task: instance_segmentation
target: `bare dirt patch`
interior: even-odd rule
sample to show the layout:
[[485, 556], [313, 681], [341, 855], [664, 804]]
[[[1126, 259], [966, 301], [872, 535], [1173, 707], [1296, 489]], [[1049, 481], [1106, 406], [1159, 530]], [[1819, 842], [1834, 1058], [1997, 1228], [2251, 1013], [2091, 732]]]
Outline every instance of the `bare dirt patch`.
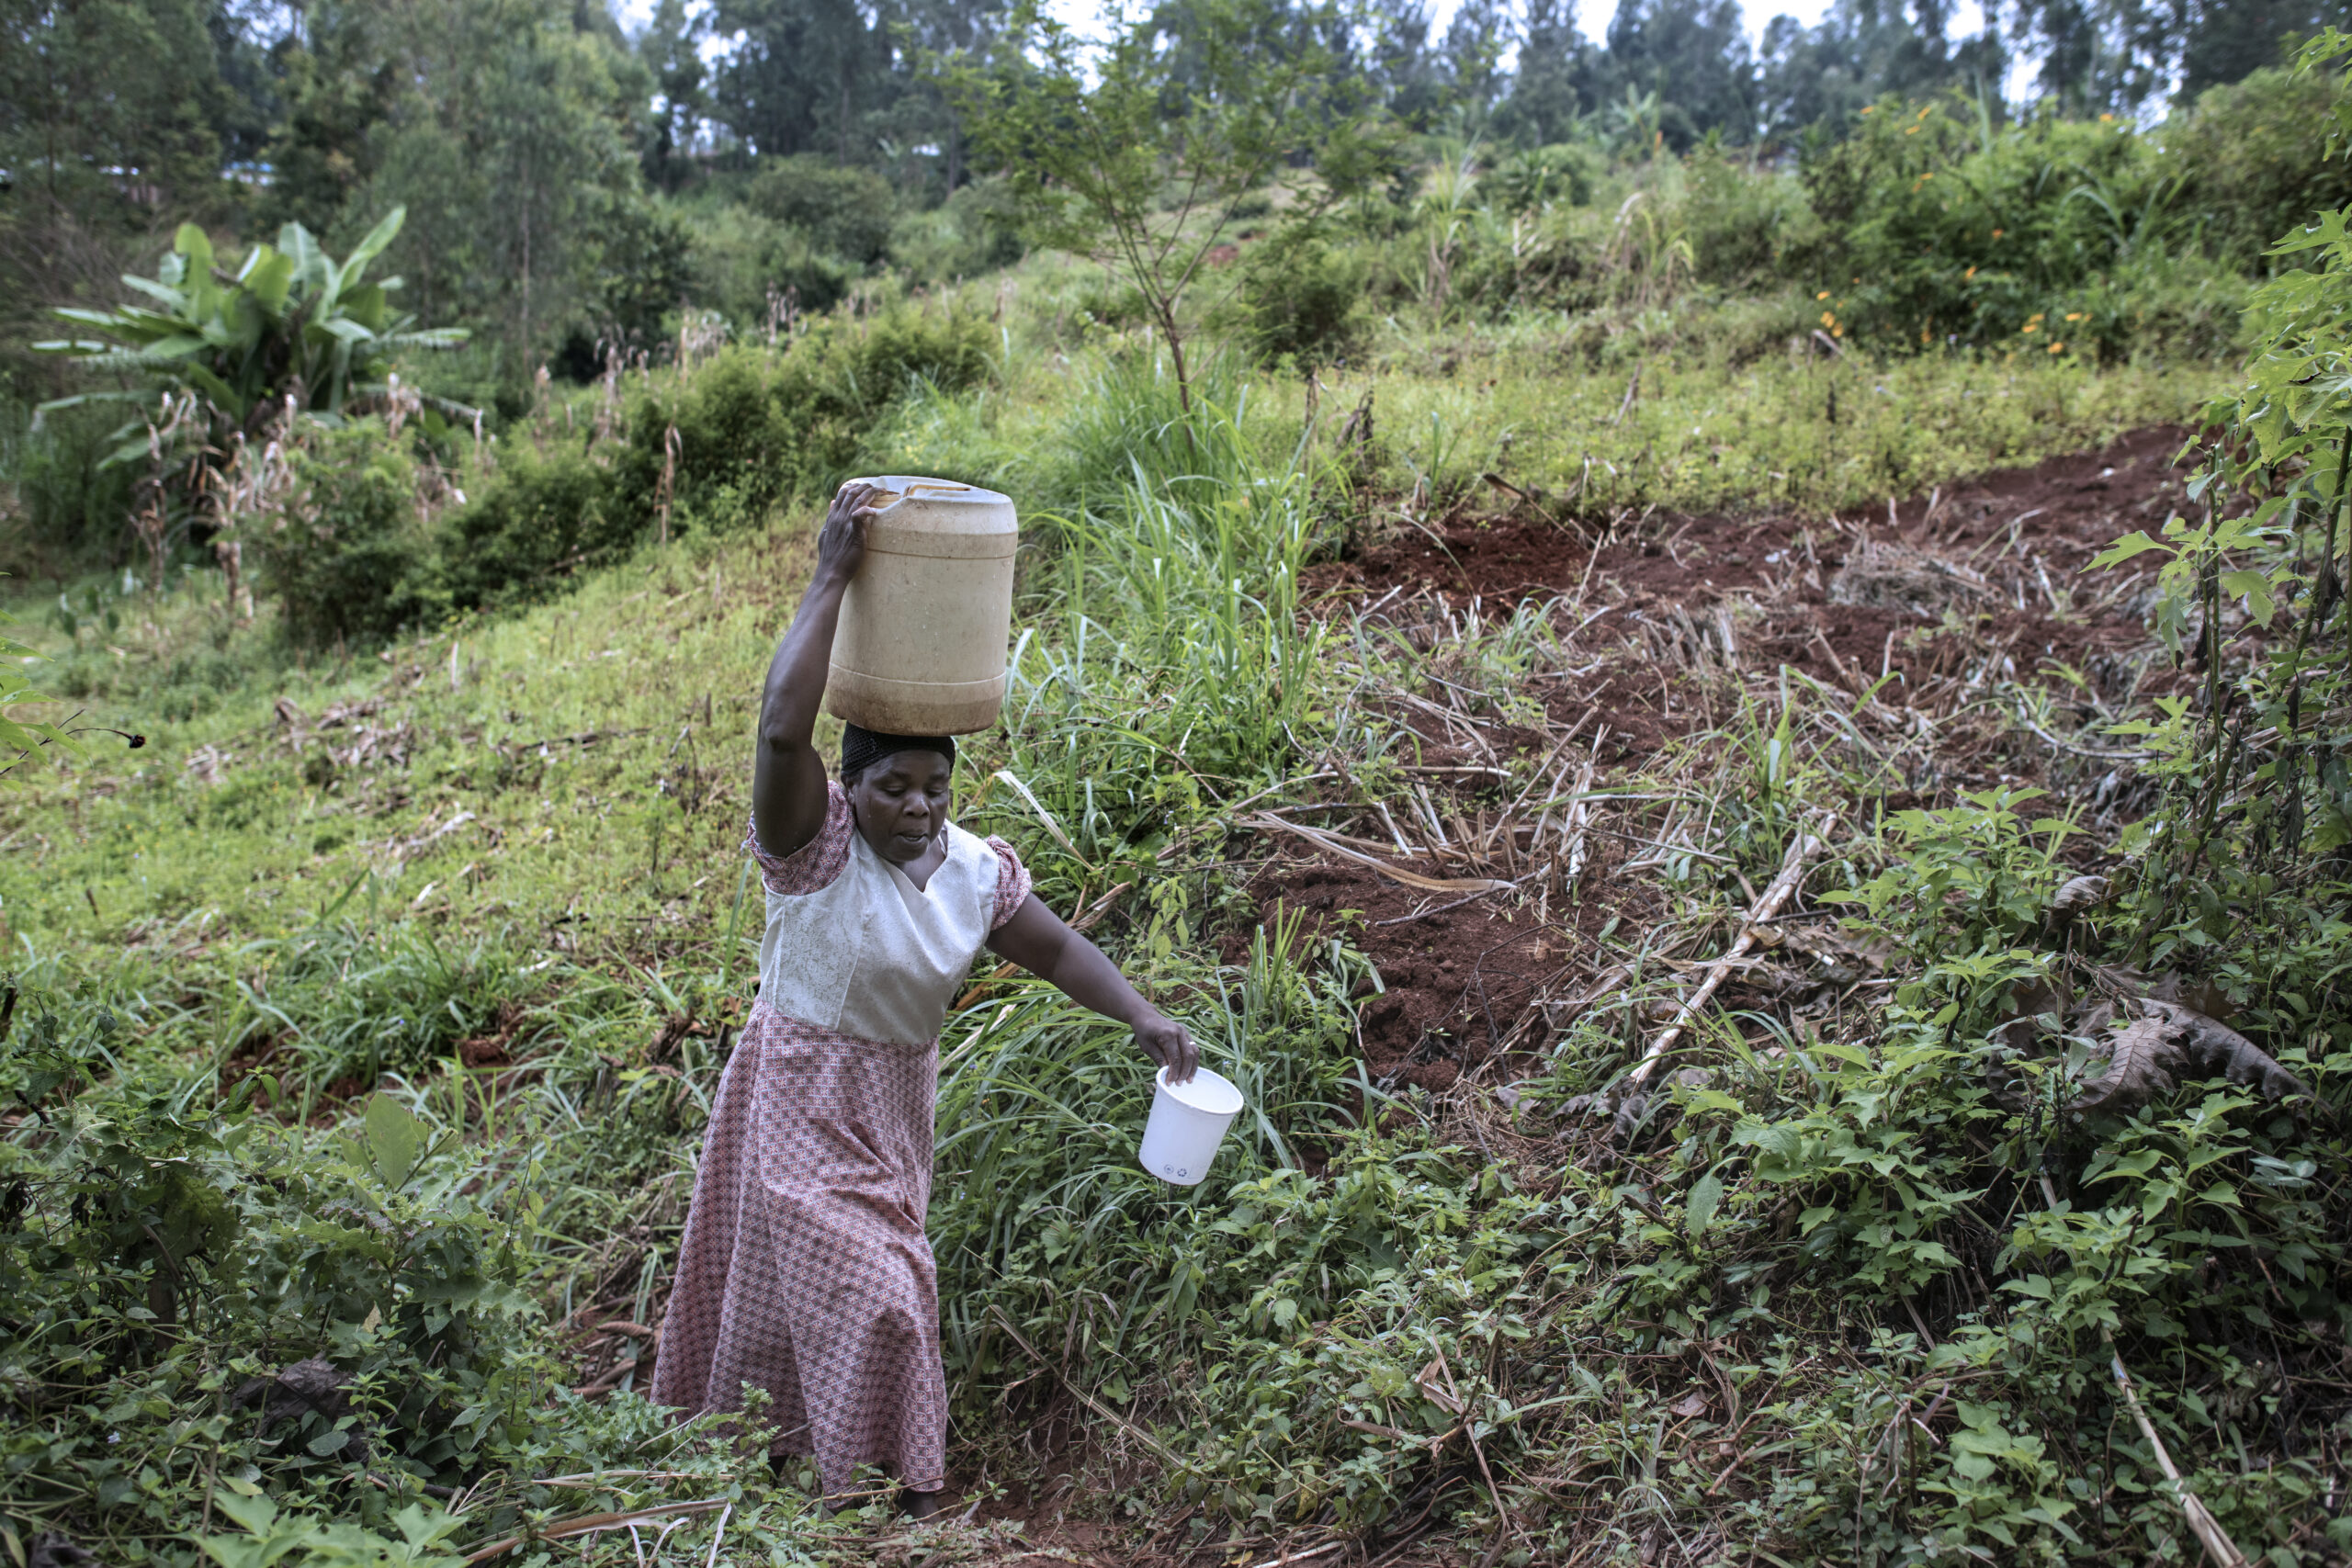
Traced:
[[[1935, 727], [1914, 776], [1894, 780], [1886, 806], [1932, 805], [1953, 790], [2005, 780], [2075, 787], [2108, 764], [2055, 744], [2021, 755], [2007, 719], [1982, 712], [1981, 694], [1995, 683], [2039, 683], [2064, 698], [2078, 734], [2188, 678], [2157, 655], [2142, 624], [2153, 574], [2083, 574], [2092, 556], [2132, 529], [2154, 530], [2187, 500], [2172, 461], [2185, 433], [2158, 426], [2077, 453], [1835, 516], [1624, 514], [1570, 520], [1462, 511], [1313, 570], [1314, 614], [1364, 614], [1407, 628], [1478, 600], [1489, 609], [1555, 600], [1555, 625], [1579, 627], [1577, 668], [1536, 672], [1528, 682], [1550, 721], [1541, 732], [1487, 720], [1490, 744], [1521, 757], [1575, 728], [1597, 766], [1623, 777], [1678, 739], [1727, 724], [1740, 678], [1801, 671], [1881, 717]], [[1261, 918], [1296, 910], [1308, 940], [1342, 931], [1374, 960], [1387, 988], [1361, 1009], [1364, 1064], [1378, 1084], [1443, 1090], [1511, 1041], [1513, 1027], [1569, 975], [1591, 969], [1595, 936], [1608, 922], [1655, 919], [1667, 903], [1655, 874], [1593, 864], [1576, 896], [1542, 908], [1517, 889], [1454, 902], [1283, 835], [1268, 834], [1269, 860], [1251, 886]], [[1430, 781], [1441, 808], [1469, 817], [1483, 804], [1476, 780]], [[1449, 876], [1508, 874], [1501, 866], [1434, 865], [1418, 851], [1394, 863]], [[1420, 761], [1447, 765], [1480, 760], [1462, 748], [1430, 747]], [[1625, 859], [1629, 846], [1593, 844], [1593, 858]]]
[[[2079, 578], [2096, 552], [2132, 529], [2156, 529], [2185, 500], [2183, 472], [2171, 467], [2186, 434], [2176, 427], [2152, 427], [2097, 449], [1982, 476], [1903, 501], [1816, 519], [1783, 513], [1686, 515], [1660, 512], [1566, 521], [1459, 510], [1428, 529], [1407, 526], [1395, 538], [1309, 573], [1308, 586], [1365, 604], [1392, 591], [1506, 602], [1574, 594], [1585, 604], [1654, 620], [1698, 615], [1734, 598], [1755, 607], [1755, 622], [1740, 638], [1742, 656], [1788, 665], [1836, 684], [1894, 674], [1911, 685], [1948, 671], [1959, 655], [1943, 642], [1996, 641], [2023, 668], [2052, 660], [2082, 670], [2143, 645], [2140, 577]], [[1892, 593], [1833, 592], [1849, 560], [1906, 553], [1951, 586], [1933, 603]], [[1633, 702], [1654, 721], [1631, 723], [1628, 733], [1687, 728], [1654, 723], [1661, 710]]]

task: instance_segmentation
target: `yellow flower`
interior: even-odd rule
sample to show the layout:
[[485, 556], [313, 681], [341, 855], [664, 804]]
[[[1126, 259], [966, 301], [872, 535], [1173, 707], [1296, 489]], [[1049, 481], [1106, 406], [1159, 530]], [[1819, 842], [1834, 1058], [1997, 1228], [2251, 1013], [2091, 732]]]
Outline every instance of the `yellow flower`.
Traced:
[[1966, 269], [1963, 276], [1964, 279], [1973, 278], [1976, 271], [1978, 270], [1976, 266], [1973, 265]]
[[2024, 333], [2033, 333], [2039, 330], [2039, 322], [2030, 321], [2021, 329]]
[[2075, 322], [2085, 319], [2085, 312], [2073, 312], [2067, 314], [2064, 319], [2069, 322]]
[[1919, 128], [1916, 123], [1913, 127], [1906, 128], [1905, 134], [1908, 135], [1917, 134]]
[[2110, 113], [2102, 113], [2099, 118], [2100, 123], [2105, 124], [2114, 123], [2115, 116]]
[[1992, 231], [1992, 238], [1996, 241], [2001, 240], [2005, 233], [2005, 230], [1998, 228], [1995, 228]]
[[1867, 116], [1873, 113], [1876, 106], [1864, 106], [1860, 112], [1863, 115]]
[[1829, 298], [1829, 291], [1825, 289], [1816, 293], [1816, 300], [1823, 300]]
[[1831, 327], [1835, 325], [1835, 318], [1833, 312], [1826, 311], [1821, 314], [1821, 322], [1824, 327]]
[[2065, 344], [2062, 342], [2053, 342], [2048, 345], [2048, 352], [2052, 355], [2057, 355], [2064, 350]]
[[1917, 118], [1923, 122], [1928, 117], [1930, 112], [1930, 107], [1923, 107], [1918, 112]]

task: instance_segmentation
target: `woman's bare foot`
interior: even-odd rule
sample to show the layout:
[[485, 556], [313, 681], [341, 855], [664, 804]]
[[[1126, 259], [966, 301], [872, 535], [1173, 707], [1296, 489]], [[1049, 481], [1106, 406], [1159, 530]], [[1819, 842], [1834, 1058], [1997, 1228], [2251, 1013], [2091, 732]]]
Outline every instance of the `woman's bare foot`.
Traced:
[[958, 1493], [944, 1486], [928, 1491], [902, 1490], [902, 1507], [917, 1522], [944, 1522], [953, 1517], [963, 1506], [963, 1499]]

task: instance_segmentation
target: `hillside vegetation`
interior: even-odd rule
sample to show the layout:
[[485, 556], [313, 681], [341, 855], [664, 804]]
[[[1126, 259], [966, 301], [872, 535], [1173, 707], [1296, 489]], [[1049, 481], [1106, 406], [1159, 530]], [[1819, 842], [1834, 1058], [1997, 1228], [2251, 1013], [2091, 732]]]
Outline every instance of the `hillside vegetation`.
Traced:
[[[2348, 1561], [2347, 781], [2344, 164], [2325, 156], [2352, 40], [2328, 33], [2287, 68], [2183, 102], [2163, 125], [1867, 94], [1798, 153], [1676, 126], [1656, 101], [1547, 129], [1529, 75], [1469, 135], [1370, 118], [1379, 178], [1281, 177], [1219, 212], [1138, 211], [1202, 264], [1184, 287], [1016, 244], [924, 278], [911, 249], [972, 196], [857, 229], [872, 184], [806, 151], [729, 173], [841, 266], [840, 301], [704, 299], [570, 367], [516, 378], [483, 345], [435, 352], [380, 274], [401, 249], [288, 221], [265, 254], [191, 226], [138, 260], [146, 318], [95, 299], [73, 329], [147, 346], [90, 355], [80, 401], [19, 423], [6, 457], [23, 679], [1, 835], [0, 1545], [14, 1563], [345, 1564], [953, 1562], [1528, 1563]], [[896, 1522], [887, 1487], [828, 1514], [809, 1472], [769, 1467], [761, 1419], [674, 1427], [644, 1399], [709, 1099], [749, 1009], [761, 914], [742, 851], [757, 681], [805, 578], [820, 500], [856, 473], [937, 474], [1006, 490], [1023, 519], [1012, 698], [959, 759], [957, 819], [1017, 844], [1044, 898], [1108, 948], [1250, 1100], [1207, 1183], [1178, 1192], [1136, 1168], [1148, 1077], [1124, 1034], [1022, 974], [978, 972], [943, 1033], [934, 1246], [965, 1520]], [[684, 175], [639, 215], [699, 203], [694, 265], [748, 219]], [[311, 346], [335, 376], [266, 379]], [[214, 319], [249, 355], [169, 322]]]

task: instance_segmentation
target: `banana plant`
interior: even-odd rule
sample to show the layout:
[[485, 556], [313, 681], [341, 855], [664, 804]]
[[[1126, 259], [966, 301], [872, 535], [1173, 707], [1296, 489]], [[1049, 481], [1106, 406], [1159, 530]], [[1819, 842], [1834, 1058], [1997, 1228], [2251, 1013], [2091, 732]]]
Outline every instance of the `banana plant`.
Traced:
[[[56, 315], [103, 335], [36, 344], [37, 350], [74, 356], [95, 370], [141, 378], [146, 387], [85, 394], [42, 405], [49, 410], [85, 401], [148, 401], [161, 389], [195, 390], [209, 400], [232, 429], [251, 434], [290, 396], [300, 412], [334, 421], [353, 398], [382, 391], [396, 352], [455, 346], [468, 335], [461, 328], [417, 329], [412, 316], [393, 314], [387, 298], [401, 280], [363, 281], [366, 268], [399, 234], [405, 208], [396, 208], [339, 264], [297, 222], [282, 227], [276, 246], [254, 245], [232, 275], [218, 264], [209, 238], [194, 223], [182, 224], [155, 279], [124, 275], [123, 283], [155, 302], [99, 310], [61, 308]], [[108, 460], [128, 460], [148, 448], [143, 434]]]

